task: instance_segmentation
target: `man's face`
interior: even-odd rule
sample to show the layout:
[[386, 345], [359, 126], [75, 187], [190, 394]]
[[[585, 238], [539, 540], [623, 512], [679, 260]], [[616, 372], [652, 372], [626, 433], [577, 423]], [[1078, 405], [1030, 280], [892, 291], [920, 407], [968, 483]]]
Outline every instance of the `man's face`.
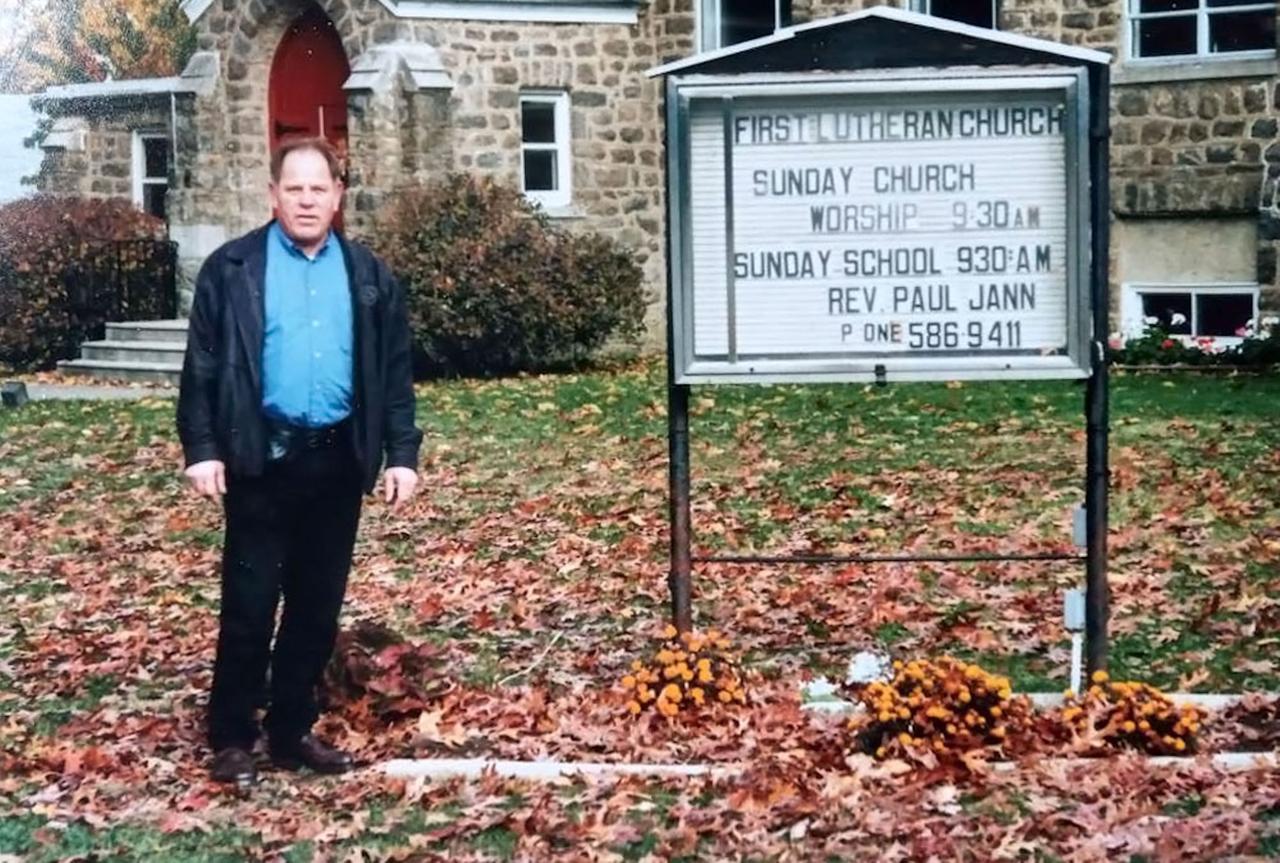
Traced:
[[313, 150], [298, 150], [288, 154], [281, 167], [281, 177], [270, 184], [270, 198], [280, 224], [286, 235], [301, 247], [317, 246], [325, 238], [341, 205], [343, 184], [331, 176], [327, 161], [322, 154]]

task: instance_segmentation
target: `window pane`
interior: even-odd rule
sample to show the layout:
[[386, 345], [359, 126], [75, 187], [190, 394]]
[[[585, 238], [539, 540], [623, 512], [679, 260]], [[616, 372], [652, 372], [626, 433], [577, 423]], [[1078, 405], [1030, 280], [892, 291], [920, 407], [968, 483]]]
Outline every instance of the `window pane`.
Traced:
[[1166, 12], [1184, 10], [1195, 10], [1198, 6], [1198, 0], [1138, 0], [1138, 9], [1142, 13]]
[[771, 34], [775, 31], [775, 0], [721, 0], [721, 45], [725, 46]]
[[1138, 57], [1176, 56], [1174, 55], [1196, 54], [1196, 15], [1187, 15], [1168, 18], [1148, 19], [1139, 20], [1136, 24], [1138, 51]]
[[530, 101], [522, 101], [522, 138], [525, 143], [555, 143], [555, 106], [552, 102]]
[[1275, 10], [1213, 14], [1209, 16], [1210, 53], [1221, 53], [1276, 48], [1275, 21]]
[[931, 0], [929, 8], [930, 14], [938, 17], [982, 27], [991, 28], [995, 27], [993, 0]]
[[[1168, 333], [1187, 335], [1191, 334], [1192, 295], [1188, 293], [1142, 293], [1143, 317], [1154, 317], [1158, 319], [1158, 325]], [[1175, 314], [1180, 316], [1178, 323], [1174, 325], [1173, 321]]]
[[1197, 298], [1198, 324], [1198, 335], [1215, 336], [1234, 336], [1253, 316], [1253, 297], [1249, 294], [1199, 294]]
[[163, 184], [148, 184], [143, 186], [143, 210], [148, 213], [161, 219], [166, 219], [166, 209], [165, 205], [167, 186]]
[[1223, 7], [1253, 5], [1261, 5], [1269, 1], [1267, 0], [1207, 0], [1208, 7]]
[[557, 152], [549, 150], [543, 151], [524, 151], [524, 187], [526, 191], [553, 191], [558, 189], [557, 162]]
[[169, 147], [167, 139], [157, 138], [143, 138], [142, 143], [144, 152], [145, 178], [166, 178], [168, 174], [168, 159]]

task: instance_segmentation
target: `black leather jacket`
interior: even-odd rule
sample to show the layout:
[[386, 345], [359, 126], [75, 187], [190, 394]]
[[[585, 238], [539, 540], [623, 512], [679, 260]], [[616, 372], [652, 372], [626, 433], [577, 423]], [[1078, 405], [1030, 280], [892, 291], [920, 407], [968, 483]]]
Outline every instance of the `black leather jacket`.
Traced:
[[[177, 426], [187, 465], [211, 459], [223, 460], [231, 475], [256, 476], [263, 472], [267, 451], [267, 429], [261, 409], [266, 247], [268, 225], [223, 245], [206, 260], [197, 279], [177, 410]], [[411, 338], [403, 292], [385, 264], [366, 248], [335, 233], [344, 254], [352, 296], [354, 335], [352, 443], [367, 493], [373, 489], [385, 455], [387, 465], [416, 469], [422, 434], [415, 426]]]

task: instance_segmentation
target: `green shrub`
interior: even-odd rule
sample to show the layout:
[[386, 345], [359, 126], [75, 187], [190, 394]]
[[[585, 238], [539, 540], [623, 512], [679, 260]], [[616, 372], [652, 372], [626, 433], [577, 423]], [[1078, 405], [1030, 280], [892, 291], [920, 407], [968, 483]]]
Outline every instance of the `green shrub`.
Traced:
[[611, 338], [631, 339], [641, 334], [646, 303], [641, 272], [631, 253], [604, 236], [560, 231], [518, 191], [494, 182], [458, 174], [426, 188], [402, 192], [378, 219], [372, 243], [404, 284], [415, 341], [429, 372], [453, 374], [494, 374], [579, 365]]
[[17, 368], [46, 368], [74, 354], [86, 332], [102, 325], [102, 319], [73, 304], [68, 288], [82, 278], [105, 257], [102, 248], [104, 241], [164, 238], [164, 223], [138, 210], [127, 201], [86, 199], [37, 195], [0, 205], [0, 361]]
[[1280, 364], [1280, 324], [1275, 317], [1264, 317], [1260, 326], [1255, 327], [1252, 320], [1241, 333], [1241, 341], [1231, 345], [1221, 345], [1213, 337], [1203, 337], [1187, 340], [1170, 334], [1158, 324], [1149, 324], [1140, 336], [1124, 340], [1113, 338], [1107, 354], [1111, 362], [1128, 365], [1264, 366]]
[[1224, 351], [1225, 361], [1237, 365], [1280, 365], [1280, 323], [1273, 317], [1264, 317], [1261, 326], [1256, 333], [1250, 333], [1239, 343]]

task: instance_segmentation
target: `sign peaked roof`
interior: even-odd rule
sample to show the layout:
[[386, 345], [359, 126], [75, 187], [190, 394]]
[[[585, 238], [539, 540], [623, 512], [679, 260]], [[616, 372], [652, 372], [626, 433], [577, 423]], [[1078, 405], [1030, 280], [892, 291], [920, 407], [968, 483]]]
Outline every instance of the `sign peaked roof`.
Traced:
[[1033, 63], [1110, 64], [1111, 56], [1103, 52], [985, 28], [887, 6], [877, 7], [780, 29], [773, 34], [654, 67], [646, 73], [652, 77], [676, 73], [722, 74], [809, 71], [956, 65], [1025, 65]]

